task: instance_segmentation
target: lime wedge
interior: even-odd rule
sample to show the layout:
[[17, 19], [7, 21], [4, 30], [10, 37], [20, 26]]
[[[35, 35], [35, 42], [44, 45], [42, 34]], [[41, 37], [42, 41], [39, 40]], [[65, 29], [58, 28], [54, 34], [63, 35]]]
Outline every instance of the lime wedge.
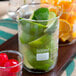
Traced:
[[56, 16], [55, 12], [49, 12], [49, 18], [47, 26], [50, 26], [55, 22], [55, 18]]
[[[57, 24], [58, 20], [57, 20], [55, 12], [50, 12], [49, 15], [49, 20], [47, 26], [47, 28], [43, 31], [46, 33], [51, 34], [51, 33], [55, 32], [55, 31], [57, 28]], [[53, 20], [53, 18], [54, 18], [54, 19]]]
[[48, 45], [48, 43], [51, 39], [51, 35], [46, 34], [37, 39], [33, 41], [28, 43], [31, 47], [38, 48], [44, 48], [47, 43]]
[[[20, 19], [20, 22], [22, 30], [28, 33], [30, 33], [28, 32], [33, 33], [37, 31], [39, 32], [39, 33], [43, 31], [43, 29], [45, 29], [47, 27], [41, 24], [30, 21], [22, 19], [21, 21]], [[30, 32], [30, 31], [31, 31], [32, 32]]]
[[33, 36], [29, 34], [25, 33], [27, 32], [22, 32], [21, 36], [20, 34], [20, 39], [21, 43], [24, 43], [22, 44], [27, 43], [32, 40], [33, 40]]
[[49, 12], [49, 19], [55, 18], [56, 16], [55, 12]]
[[52, 23], [51, 21], [51, 23], [48, 27], [47, 25], [47, 29], [44, 30], [44, 32], [50, 34], [54, 33], [58, 26], [57, 27], [58, 21], [56, 18]]
[[38, 38], [44, 34], [44, 29], [47, 27], [41, 24], [29, 21], [25, 20], [21, 19], [23, 20], [20, 20], [21, 30], [22, 28], [22, 34], [20, 35], [20, 39], [22, 43], [27, 43], [34, 40]]
[[30, 47], [30, 48], [35, 55], [37, 53], [37, 49], [48, 49], [49, 44], [51, 40], [51, 35], [46, 34], [37, 39], [28, 43], [28, 44]]

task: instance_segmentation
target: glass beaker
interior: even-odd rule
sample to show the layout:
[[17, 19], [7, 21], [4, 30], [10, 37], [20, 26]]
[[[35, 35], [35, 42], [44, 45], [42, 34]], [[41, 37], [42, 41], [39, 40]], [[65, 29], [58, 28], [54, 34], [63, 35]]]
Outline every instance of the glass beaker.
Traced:
[[[49, 7], [53, 10], [49, 10], [47, 7], [47, 4], [33, 3], [31, 4], [25, 5], [20, 8], [17, 12], [17, 20], [19, 25], [18, 26], [19, 45], [19, 50], [24, 56], [24, 64], [26, 69], [30, 72], [36, 73], [40, 73], [47, 72], [54, 68], [56, 64], [58, 55], [58, 41], [59, 37], [58, 39], [59, 31], [59, 18], [62, 12], [61, 12], [59, 7], [55, 7], [53, 6]], [[49, 17], [49, 19], [47, 20], [36, 20], [32, 19], [33, 15], [34, 15], [34, 11], [38, 10], [39, 8], [42, 9], [48, 9], [50, 14]], [[51, 18], [52, 14], [56, 15], [54, 16], [56, 17]], [[37, 17], [41, 18], [38, 16], [37, 16]]]

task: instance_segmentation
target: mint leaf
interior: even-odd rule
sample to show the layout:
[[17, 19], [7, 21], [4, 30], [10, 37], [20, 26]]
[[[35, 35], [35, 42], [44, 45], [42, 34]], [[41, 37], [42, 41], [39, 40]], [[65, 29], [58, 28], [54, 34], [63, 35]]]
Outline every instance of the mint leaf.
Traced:
[[[34, 20], [48, 20], [49, 16], [49, 12], [48, 8], [40, 8], [35, 11], [34, 12], [32, 19]], [[47, 21], [46, 22], [42, 21], [43, 22], [36, 22], [44, 25], [47, 25]]]
[[48, 20], [49, 15], [49, 11], [48, 8], [40, 8], [35, 11], [32, 19], [37, 20]]

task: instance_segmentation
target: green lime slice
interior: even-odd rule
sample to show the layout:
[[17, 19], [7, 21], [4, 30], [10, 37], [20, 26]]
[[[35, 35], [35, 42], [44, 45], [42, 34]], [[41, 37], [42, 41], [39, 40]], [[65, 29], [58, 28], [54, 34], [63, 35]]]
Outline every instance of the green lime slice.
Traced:
[[27, 52], [29, 48], [28, 45], [24, 44], [20, 44], [22, 43], [18, 44], [20, 45], [20, 48], [19, 49], [22, 54], [23, 54], [24, 58], [24, 64], [29, 68], [33, 69], [33, 68], [29, 63], [27, 60], [28, 57], [26, 57], [26, 52]]
[[28, 45], [30, 45], [32, 47], [39, 48], [43, 48], [47, 43], [48, 45], [48, 43], [51, 39], [51, 35], [46, 34], [37, 39], [33, 41], [28, 43]]
[[57, 20], [55, 12], [49, 12], [49, 20], [47, 26], [47, 27], [44, 31], [45, 33], [52, 34], [54, 31], [55, 33], [55, 31], [57, 28], [57, 24], [58, 20]]
[[55, 18], [56, 16], [55, 12], [49, 12], [49, 19]]
[[24, 43], [22, 44], [27, 43], [32, 40], [33, 40], [33, 36], [26, 33], [27, 32], [22, 32], [21, 36], [20, 34], [20, 39], [21, 43]]
[[53, 22], [54, 24], [55, 20], [54, 18], [56, 18], [56, 16], [55, 12], [49, 12], [49, 20], [47, 26], [50, 25], [51, 26]]
[[43, 31], [46, 33], [51, 34], [55, 32], [58, 26], [58, 20], [56, 18], [55, 21], [54, 19], [52, 23], [51, 21], [51, 25], [50, 23], [47, 27], [48, 28]]
[[45, 26], [41, 24], [29, 21], [25, 20], [21, 19], [23, 20], [20, 20], [20, 22], [22, 33], [20, 36], [20, 39], [22, 43], [27, 43], [36, 39], [40, 37], [44, 34], [44, 29], [46, 29], [46, 26]]
[[[30, 45], [30, 51], [31, 49], [33, 53], [36, 54], [37, 53], [37, 49], [48, 49], [49, 48], [49, 44], [51, 41], [51, 35], [46, 34], [37, 39], [28, 43], [29, 47]], [[43, 51], [42, 53], [44, 53]], [[46, 51], [45, 52], [46, 54]]]

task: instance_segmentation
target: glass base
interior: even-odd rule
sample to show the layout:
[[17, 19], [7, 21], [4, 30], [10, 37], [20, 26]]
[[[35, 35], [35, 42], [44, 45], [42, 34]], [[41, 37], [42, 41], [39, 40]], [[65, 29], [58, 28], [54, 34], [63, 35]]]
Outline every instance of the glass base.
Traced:
[[48, 71], [47, 71], [34, 69], [31, 69], [27, 68], [24, 64], [24, 69], [28, 71], [28, 72], [35, 73], [44, 73], [48, 72], [54, 68], [55, 67], [55, 63], [51, 68], [50, 67]]
[[44, 73], [46, 73], [54, 69], [57, 63], [58, 59], [58, 54], [55, 62], [47, 71], [34, 69], [30, 69], [28, 68], [23, 64], [24, 69], [29, 72], [37, 74]]

